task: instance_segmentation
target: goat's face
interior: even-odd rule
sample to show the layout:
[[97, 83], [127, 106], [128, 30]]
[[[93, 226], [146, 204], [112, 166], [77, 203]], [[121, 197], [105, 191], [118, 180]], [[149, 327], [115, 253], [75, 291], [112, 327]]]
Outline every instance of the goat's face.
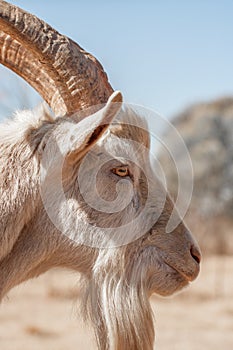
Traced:
[[[119, 122], [110, 126], [104, 134], [96, 140], [92, 146], [86, 150], [81, 147], [81, 151], [68, 152], [59, 164], [62, 164], [62, 187], [58, 187], [62, 192], [61, 196], [55, 188], [56, 184], [54, 168], [54, 161], [52, 175], [47, 178], [54, 182], [52, 186], [46, 186], [48, 193], [43, 194], [45, 207], [57, 208], [57, 212], [62, 214], [52, 214], [52, 219], [63, 233], [80, 245], [84, 245], [104, 251], [109, 250], [103, 259], [116, 259], [116, 253], [120, 256], [122, 273], [131, 285], [139, 282], [149, 295], [154, 292], [163, 295], [169, 295], [184, 287], [198, 275], [200, 255], [199, 248], [181, 220], [171, 233], [166, 231], [168, 222], [174, 209], [174, 205], [151, 167], [149, 153], [150, 142], [146, 123], [131, 110], [126, 108], [120, 115]], [[51, 155], [51, 148], [49, 145], [49, 160], [54, 159], [57, 163], [57, 156]], [[64, 138], [71, 137], [61, 132], [62, 138], [57, 142], [65, 143]], [[76, 130], [81, 130], [78, 123]], [[54, 196], [54, 203], [50, 202]], [[59, 125], [64, 128], [63, 122]]]
[[[139, 349], [152, 350], [154, 335], [152, 316], [148, 296], [152, 294], [169, 295], [181, 289], [196, 277], [199, 271], [200, 250], [182, 221], [169, 233], [165, 231], [174, 207], [172, 202], [150, 165], [149, 151], [150, 141], [145, 122], [128, 110], [123, 115], [120, 125], [111, 125], [106, 132], [87, 152], [68, 155], [63, 163], [63, 188], [65, 195], [61, 212], [63, 218], [58, 223], [63, 233], [74, 240], [77, 248], [66, 250], [72, 257], [71, 267], [76, 268], [76, 261], [82, 262], [85, 291], [83, 299], [84, 314], [88, 315], [95, 327], [96, 337], [100, 349]], [[51, 176], [53, 183], [55, 178]]]

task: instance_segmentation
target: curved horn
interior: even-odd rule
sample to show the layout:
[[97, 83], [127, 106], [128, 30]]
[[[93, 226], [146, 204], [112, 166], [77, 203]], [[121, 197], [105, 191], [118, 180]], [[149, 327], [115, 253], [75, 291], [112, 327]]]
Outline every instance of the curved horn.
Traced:
[[50, 106], [57, 115], [69, 115], [78, 110], [83, 109], [98, 104], [107, 102], [109, 96], [112, 94], [113, 90], [101, 65], [95, 57], [85, 51], [77, 44], [66, 36], [60, 34], [46, 23], [35, 16], [21, 9], [2, 0], [0, 0], [0, 62], [12, 70], [28, 82], [42, 97]]

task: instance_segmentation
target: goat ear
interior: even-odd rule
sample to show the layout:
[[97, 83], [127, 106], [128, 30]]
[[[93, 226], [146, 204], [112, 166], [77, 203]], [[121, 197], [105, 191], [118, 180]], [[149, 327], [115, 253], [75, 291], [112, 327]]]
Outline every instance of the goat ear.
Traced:
[[122, 105], [123, 98], [121, 92], [115, 91], [109, 98], [105, 107], [100, 110], [92, 115], [87, 117], [77, 124], [77, 128], [75, 128], [75, 141], [71, 147], [70, 153], [68, 155], [69, 160], [77, 160], [77, 158], [81, 158], [100, 138], [103, 134], [108, 128], [110, 124], [117, 114], [120, 109]]

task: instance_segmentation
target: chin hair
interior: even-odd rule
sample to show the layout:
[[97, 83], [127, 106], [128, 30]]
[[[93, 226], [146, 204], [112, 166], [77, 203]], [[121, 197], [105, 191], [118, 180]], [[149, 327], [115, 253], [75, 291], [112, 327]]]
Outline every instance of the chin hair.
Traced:
[[140, 259], [123, 261], [122, 248], [120, 255], [118, 249], [101, 250], [99, 256], [93, 268], [93, 272], [91, 276], [83, 281], [83, 285], [82, 312], [85, 320], [90, 320], [94, 327], [98, 348], [102, 350], [127, 350], [131, 349], [138, 350], [153, 350], [154, 336], [153, 313], [149, 301], [148, 292], [145, 285], [145, 280], [146, 268]]

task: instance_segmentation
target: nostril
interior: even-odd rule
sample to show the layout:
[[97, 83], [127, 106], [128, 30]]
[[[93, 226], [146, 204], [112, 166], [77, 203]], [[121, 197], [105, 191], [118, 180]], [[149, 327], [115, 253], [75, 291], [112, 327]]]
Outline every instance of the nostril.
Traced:
[[193, 245], [192, 244], [190, 251], [191, 255], [195, 261], [199, 264], [200, 264], [201, 259], [201, 255], [199, 250]]

